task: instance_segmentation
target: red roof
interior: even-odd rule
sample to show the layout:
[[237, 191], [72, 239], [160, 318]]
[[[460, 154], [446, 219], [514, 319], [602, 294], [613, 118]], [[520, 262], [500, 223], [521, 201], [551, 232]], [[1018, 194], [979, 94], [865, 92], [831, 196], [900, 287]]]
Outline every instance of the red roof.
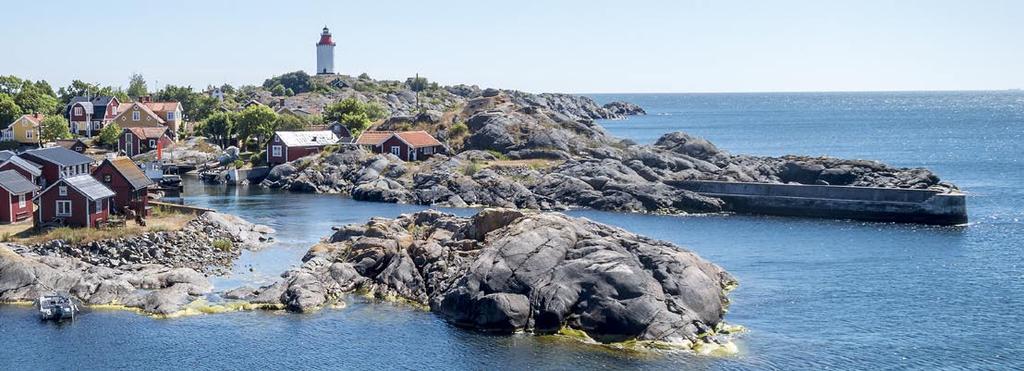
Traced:
[[42, 122], [45, 117], [45, 115], [37, 113], [36, 113], [29, 115], [27, 114], [22, 116], [22, 117], [27, 119], [31, 122], [36, 125], [38, 125]]
[[379, 145], [386, 140], [392, 136], [395, 132], [387, 131], [366, 131], [361, 134], [357, 139], [356, 144], [361, 145]]
[[424, 131], [408, 131], [404, 132], [398, 132], [394, 134], [414, 148], [438, 146], [442, 145], [438, 140], [428, 133]]

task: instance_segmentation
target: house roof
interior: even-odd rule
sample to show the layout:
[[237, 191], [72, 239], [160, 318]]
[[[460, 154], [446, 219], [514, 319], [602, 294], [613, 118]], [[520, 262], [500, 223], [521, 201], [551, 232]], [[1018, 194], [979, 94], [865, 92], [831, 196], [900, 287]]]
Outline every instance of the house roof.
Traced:
[[106, 113], [106, 108], [111, 102], [116, 100], [116, 98], [112, 96], [103, 96], [89, 97], [77, 96], [72, 98], [68, 106], [69, 108], [76, 103], [82, 103], [86, 109], [93, 108], [93, 116], [103, 117]]
[[159, 127], [128, 127], [123, 130], [131, 131], [135, 135], [140, 138], [147, 139], [158, 139], [167, 133], [169, 129], [166, 127], [161, 126]]
[[380, 145], [393, 136], [397, 136], [401, 140], [413, 148], [440, 146], [443, 145], [431, 135], [424, 131], [405, 131], [401, 132], [379, 131], [366, 131], [357, 139], [356, 144], [363, 145]]
[[46, 161], [63, 166], [72, 166], [84, 164], [90, 164], [95, 162], [92, 158], [70, 150], [66, 148], [57, 146], [58, 147], [51, 147], [26, 151], [25, 154]]
[[414, 148], [441, 146], [442, 144], [430, 134], [424, 131], [405, 131], [403, 132], [398, 132], [394, 134], [402, 140]]
[[130, 114], [134, 111], [134, 107], [138, 107], [141, 111], [155, 118], [158, 123], [163, 124], [166, 122], [161, 116], [157, 114], [146, 105], [138, 102], [134, 102], [127, 105], [124, 109], [118, 116]]
[[100, 199], [115, 196], [114, 192], [105, 186], [90, 175], [85, 174], [64, 178], [59, 181], [54, 183], [50, 188], [63, 182], [67, 183], [88, 198], [94, 201]]
[[0, 172], [0, 186], [12, 194], [22, 194], [31, 192], [37, 189], [35, 185], [15, 170], [5, 170]]
[[180, 105], [180, 102], [146, 102], [142, 104], [154, 112], [159, 112], [164, 113], [177, 110]]
[[80, 143], [84, 146], [88, 146], [86, 144], [79, 139], [59, 139], [55, 141], [56, 145], [62, 147], [69, 149], [75, 145], [76, 143]]
[[337, 143], [338, 139], [332, 131], [279, 131], [275, 133], [281, 140], [284, 144], [290, 147], [319, 146]]
[[387, 131], [365, 131], [360, 135], [356, 141], [356, 144], [363, 145], [379, 145], [392, 136], [395, 132]]
[[0, 152], [0, 167], [3, 163], [12, 162], [35, 176], [41, 176], [41, 166], [16, 155], [13, 151], [4, 150]]
[[46, 116], [42, 114], [36, 113], [30, 115], [29, 114], [23, 115], [19, 118], [19, 120], [23, 118], [26, 119], [31, 122], [36, 126], [40, 125], [43, 120]]
[[147, 187], [154, 183], [130, 158], [124, 157], [119, 157], [112, 159], [107, 159], [99, 166], [102, 166], [107, 163], [127, 180], [134, 190], [138, 190]]

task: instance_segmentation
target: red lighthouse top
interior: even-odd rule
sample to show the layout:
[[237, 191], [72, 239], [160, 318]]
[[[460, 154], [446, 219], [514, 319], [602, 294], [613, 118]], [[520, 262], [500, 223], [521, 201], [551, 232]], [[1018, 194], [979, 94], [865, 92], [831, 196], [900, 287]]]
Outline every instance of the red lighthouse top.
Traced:
[[321, 35], [321, 37], [317, 45], [329, 45], [334, 46], [335, 44], [332, 40], [332, 35], [330, 34], [329, 29], [325, 26]]

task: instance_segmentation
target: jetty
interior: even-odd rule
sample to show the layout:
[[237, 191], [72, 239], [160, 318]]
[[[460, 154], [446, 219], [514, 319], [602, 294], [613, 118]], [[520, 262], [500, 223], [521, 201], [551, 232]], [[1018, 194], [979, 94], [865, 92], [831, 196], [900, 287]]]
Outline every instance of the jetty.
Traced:
[[942, 192], [938, 190], [818, 185], [754, 183], [715, 181], [686, 181], [670, 182], [673, 186], [725, 201], [727, 210], [738, 213], [872, 221], [942, 225], [959, 225], [968, 223], [966, 207], [966, 195], [958, 192]]

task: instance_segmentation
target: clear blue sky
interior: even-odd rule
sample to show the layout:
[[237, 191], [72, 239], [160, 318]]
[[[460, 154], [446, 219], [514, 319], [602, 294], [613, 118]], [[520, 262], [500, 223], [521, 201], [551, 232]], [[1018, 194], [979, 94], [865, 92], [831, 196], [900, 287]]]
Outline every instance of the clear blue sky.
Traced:
[[366, 72], [375, 78], [402, 79], [417, 73], [442, 83], [466, 83], [539, 92], [711, 92], [740, 91], [944, 90], [1024, 88], [1024, 1], [643, 1], [307, 1], [172, 1], [111, 0], [98, 2], [16, 1], [3, 5], [4, 32], [0, 40], [0, 72], [63, 85], [75, 79], [125, 86], [131, 73], [142, 73], [150, 83], [190, 85], [261, 83], [266, 77], [290, 71], [315, 69], [315, 43], [321, 28], [328, 24], [336, 38], [336, 71], [352, 75]]

